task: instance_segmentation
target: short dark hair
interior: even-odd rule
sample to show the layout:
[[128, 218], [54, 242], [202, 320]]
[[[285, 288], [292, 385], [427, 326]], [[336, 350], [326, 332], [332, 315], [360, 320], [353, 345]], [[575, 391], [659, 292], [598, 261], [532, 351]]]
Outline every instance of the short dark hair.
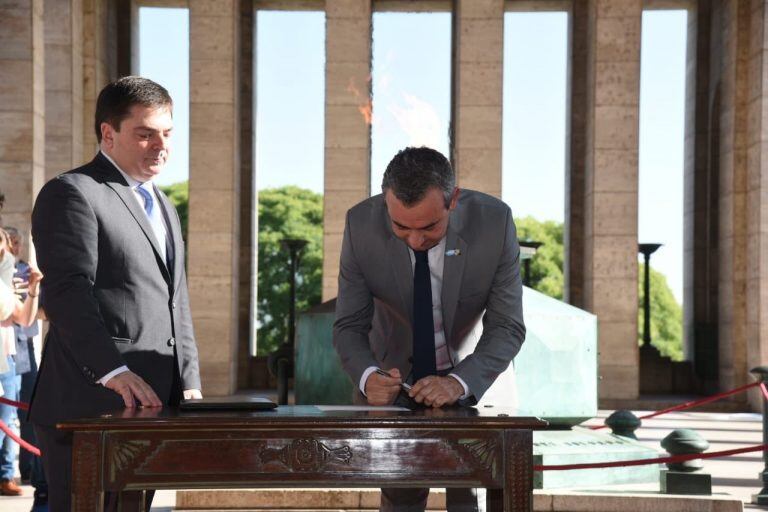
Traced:
[[383, 193], [389, 188], [397, 199], [409, 207], [422, 200], [430, 188], [436, 187], [442, 191], [444, 195], [446, 207], [449, 206], [455, 186], [455, 175], [450, 163], [444, 155], [433, 149], [426, 147], [408, 147], [398, 152], [388, 165], [384, 174], [382, 185]]
[[138, 105], [146, 107], [161, 107], [166, 106], [172, 109], [173, 103], [169, 93], [164, 87], [149, 79], [137, 76], [127, 76], [110, 83], [101, 90], [97, 100], [95, 116], [95, 131], [98, 142], [101, 143], [101, 124], [107, 122], [117, 131], [119, 131], [121, 122], [129, 116], [131, 107]]

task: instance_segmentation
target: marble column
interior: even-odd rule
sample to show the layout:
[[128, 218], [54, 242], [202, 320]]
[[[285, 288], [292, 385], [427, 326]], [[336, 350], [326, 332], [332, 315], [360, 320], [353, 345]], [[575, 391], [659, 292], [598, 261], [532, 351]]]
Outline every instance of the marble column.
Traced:
[[458, 186], [481, 191], [497, 197], [501, 197], [502, 97], [504, 0], [454, 0], [454, 13], [453, 108], [452, 114], [453, 136], [452, 159], [457, 175]]
[[[745, 374], [752, 367], [765, 364], [768, 359], [768, 76], [764, 71], [768, 65], [768, 32], [766, 26], [768, 11], [765, 0], [755, 0], [751, 2], [750, 16], [748, 108], [747, 157], [747, 233], [746, 282], [747, 302], [746, 364], [743, 369]], [[763, 400], [761, 394], [756, 390], [748, 395], [753, 409], [759, 411]]]
[[585, 185], [584, 278], [584, 307], [598, 316], [599, 328], [599, 396], [603, 399], [633, 399], [638, 396], [639, 380], [637, 334], [637, 280], [638, 264], [637, 247], [639, 92], [640, 50], [642, 0], [619, 0], [608, 2], [593, 0], [589, 4], [587, 55], [587, 99]]
[[35, 197], [43, 183], [45, 172], [45, 104], [43, 15], [44, 9], [43, 0], [28, 0], [12, 2], [0, 2], [0, 189], [5, 195], [5, 206], [2, 212], [2, 224], [16, 227], [23, 233], [29, 233], [31, 213]]
[[239, 283], [240, 147], [239, 82], [238, 78], [240, 38], [238, 0], [196, 0], [190, 3], [190, 135], [188, 271], [191, 304], [200, 357], [200, 365], [204, 391], [208, 395], [229, 395], [236, 389], [237, 375]]
[[[61, 173], [83, 164], [86, 157], [83, 153], [84, 120], [83, 115], [83, 8], [81, 0], [45, 0], [45, 29], [44, 33], [45, 47], [45, 102], [46, 106], [45, 129], [45, 177], [46, 181]], [[93, 130], [91, 121], [88, 125]]]
[[749, 137], [748, 128], [750, 2], [723, 1], [720, 19], [722, 34], [722, 58], [720, 68], [720, 84], [721, 106], [719, 117], [719, 182], [718, 186], [719, 232], [719, 298], [718, 309], [719, 384], [722, 389], [730, 389], [746, 382], [747, 290], [747, 150]]
[[370, 113], [371, 83], [371, 45], [372, 25], [370, 0], [326, 0], [326, 87], [325, 110], [325, 149], [323, 289], [322, 296], [324, 301], [336, 297], [340, 251], [347, 210], [370, 195], [370, 121], [364, 114]]

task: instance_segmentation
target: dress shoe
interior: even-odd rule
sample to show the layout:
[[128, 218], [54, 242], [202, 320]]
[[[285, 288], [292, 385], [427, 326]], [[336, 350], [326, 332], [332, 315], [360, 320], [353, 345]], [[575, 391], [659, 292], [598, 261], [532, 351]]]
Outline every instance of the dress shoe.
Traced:
[[2, 479], [0, 482], [0, 495], [7, 496], [19, 496], [23, 494], [22, 488], [18, 485], [12, 480]]

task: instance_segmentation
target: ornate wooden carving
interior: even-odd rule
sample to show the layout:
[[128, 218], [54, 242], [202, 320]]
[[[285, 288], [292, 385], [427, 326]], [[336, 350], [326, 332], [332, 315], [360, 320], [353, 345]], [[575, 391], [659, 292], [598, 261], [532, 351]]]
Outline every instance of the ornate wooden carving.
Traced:
[[483, 469], [490, 470], [494, 478], [497, 474], [498, 466], [497, 462], [499, 457], [499, 444], [496, 439], [459, 439], [458, 444], [462, 451], [469, 454]]
[[100, 507], [100, 474], [99, 447], [100, 435], [91, 433], [85, 434], [80, 433], [75, 436], [73, 449], [73, 473], [79, 477], [73, 484], [72, 503], [72, 511], [91, 510], [95, 506]]
[[134, 440], [128, 441], [116, 442], [116, 447], [112, 450], [110, 463], [111, 467], [111, 476], [113, 480], [117, 473], [121, 472], [132, 464], [138, 456], [146, 452], [150, 446], [150, 441]]
[[274, 461], [279, 461], [289, 469], [302, 472], [318, 471], [330, 462], [338, 462], [349, 464], [352, 457], [352, 449], [347, 445], [336, 448], [330, 448], [315, 439], [298, 439], [281, 448], [264, 448], [259, 455], [264, 464]]

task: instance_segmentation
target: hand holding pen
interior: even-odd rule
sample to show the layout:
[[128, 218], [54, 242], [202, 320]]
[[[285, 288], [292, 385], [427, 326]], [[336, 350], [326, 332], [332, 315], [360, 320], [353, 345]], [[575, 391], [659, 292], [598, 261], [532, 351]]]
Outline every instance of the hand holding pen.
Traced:
[[399, 393], [402, 385], [408, 386], [403, 384], [399, 370], [396, 367], [388, 371], [378, 369], [369, 376], [365, 384], [365, 394], [370, 405], [391, 405]]

